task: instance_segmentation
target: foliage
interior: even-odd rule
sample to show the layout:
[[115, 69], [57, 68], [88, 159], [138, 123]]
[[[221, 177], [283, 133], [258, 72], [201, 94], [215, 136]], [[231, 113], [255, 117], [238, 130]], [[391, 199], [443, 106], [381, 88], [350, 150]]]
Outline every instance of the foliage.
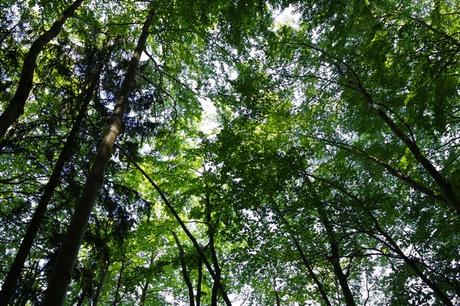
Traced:
[[[108, 166], [82, 242], [65, 305], [224, 305], [226, 293], [234, 305], [455, 305], [460, 303], [460, 137], [459, 61], [460, 45], [460, 20], [456, 0], [310, 1], [222, 1], [86, 1], [65, 23], [58, 36], [41, 50], [33, 77], [33, 87], [23, 114], [0, 141], [0, 279], [5, 279], [87, 94], [91, 101], [35, 239], [14, 292], [11, 305], [41, 305], [50, 274], [87, 177], [100, 139], [104, 135], [149, 5], [156, 10], [124, 119], [123, 130]], [[18, 85], [23, 60], [33, 41], [51, 26], [69, 4], [65, 1], [5, 1], [0, 2], [0, 110], [4, 112]], [[101, 54], [107, 54], [94, 92], [88, 92], [90, 77]], [[299, 18], [291, 25], [279, 18], [284, 11]], [[198, 244], [191, 241], [178, 219], [183, 222]], [[170, 209], [159, 189], [172, 205]], [[188, 283], [194, 294], [191, 302]]]

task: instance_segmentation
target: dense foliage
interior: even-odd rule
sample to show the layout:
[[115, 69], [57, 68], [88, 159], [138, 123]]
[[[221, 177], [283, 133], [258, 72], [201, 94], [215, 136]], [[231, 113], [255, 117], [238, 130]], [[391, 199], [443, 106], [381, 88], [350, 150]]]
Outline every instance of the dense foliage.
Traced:
[[97, 1], [0, 0], [0, 278], [3, 284], [0, 305], [460, 305], [460, 64], [460, 5], [456, 0], [303, 0]]

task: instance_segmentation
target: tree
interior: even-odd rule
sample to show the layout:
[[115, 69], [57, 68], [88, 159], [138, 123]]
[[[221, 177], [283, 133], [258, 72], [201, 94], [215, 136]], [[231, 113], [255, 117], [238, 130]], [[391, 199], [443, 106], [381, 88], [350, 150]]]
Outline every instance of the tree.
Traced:
[[460, 301], [458, 244], [460, 246], [458, 204], [460, 196], [458, 58], [460, 25], [455, 1], [309, 1], [248, 0], [150, 1], [23, 1], [4, 0], [0, 5], [2, 20], [0, 27], [0, 106], [4, 120], [0, 120], [0, 276], [2, 280], [1, 305], [237, 305], [457, 305]]

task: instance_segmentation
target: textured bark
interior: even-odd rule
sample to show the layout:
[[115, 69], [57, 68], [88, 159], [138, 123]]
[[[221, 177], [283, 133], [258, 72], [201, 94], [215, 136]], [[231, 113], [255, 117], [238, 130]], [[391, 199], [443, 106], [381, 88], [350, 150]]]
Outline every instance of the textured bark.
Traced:
[[62, 171], [65, 165], [71, 156], [74, 148], [81, 125], [87, 113], [87, 109], [99, 81], [99, 76], [105, 61], [105, 58], [101, 58], [95, 63], [95, 68], [89, 73], [88, 82], [89, 84], [82, 99], [83, 100], [79, 112], [65, 143], [62, 149], [49, 180], [46, 185], [31, 220], [29, 222], [24, 236], [19, 247], [18, 251], [5, 279], [0, 294], [0, 306], [6, 306], [13, 295], [23, 267], [46, 213], [48, 205], [52, 198], [54, 191], [59, 184]]
[[185, 257], [185, 253], [181, 244], [175, 232], [172, 232], [173, 235], [177, 246], [179, 251], [179, 257], [181, 268], [181, 272], [187, 287], [189, 296], [189, 305], [191, 306], [195, 306], [195, 300], [193, 287], [188, 270], [186, 261]]
[[67, 19], [73, 15], [76, 10], [80, 7], [84, 0], [76, 0], [68, 7], [62, 13], [48, 30], [43, 33], [33, 42], [26, 55], [22, 66], [20, 78], [16, 91], [0, 118], [0, 140], [4, 137], [9, 127], [17, 121], [19, 117], [23, 114], [25, 105], [33, 85], [33, 78], [38, 56], [47, 44], [58, 35], [61, 30], [63, 25]]
[[81, 195], [72, 218], [62, 246], [52, 272], [45, 295], [43, 305], [50, 306], [58, 306], [63, 304], [67, 288], [70, 282], [73, 269], [78, 253], [86, 226], [100, 188], [106, 166], [111, 156], [113, 147], [117, 137], [121, 133], [123, 117], [127, 107], [128, 101], [128, 96], [135, 81], [135, 76], [141, 55], [145, 47], [146, 41], [149, 34], [149, 29], [153, 21], [154, 12], [151, 8], [143, 26], [142, 31], [124, 79], [117, 95], [117, 100], [110, 121], [110, 125], [99, 147], [94, 159]]
[[174, 217], [190, 240], [194, 246], [207, 269], [212, 278], [219, 288], [221, 294], [224, 301], [227, 306], [231, 306], [231, 303], [226, 292], [225, 288], [217, 276], [202, 249], [195, 238], [188, 229], [183, 221], [178, 214], [174, 207], [160, 188], [140, 166], [125, 152], [123, 152], [128, 159], [141, 173], [149, 182], [159, 194], [168, 209]]

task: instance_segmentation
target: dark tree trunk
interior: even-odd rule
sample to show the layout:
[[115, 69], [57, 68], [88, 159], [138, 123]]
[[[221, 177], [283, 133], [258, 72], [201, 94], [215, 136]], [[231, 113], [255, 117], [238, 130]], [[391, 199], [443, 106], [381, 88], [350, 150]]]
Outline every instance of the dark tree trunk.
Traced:
[[90, 170], [80, 199], [77, 204], [76, 209], [73, 215], [65, 238], [52, 272], [48, 287], [45, 294], [43, 305], [50, 306], [59, 306], [63, 304], [67, 288], [70, 282], [73, 269], [83, 237], [84, 232], [101, 185], [106, 166], [111, 156], [113, 147], [117, 137], [121, 131], [123, 118], [128, 102], [127, 98], [135, 81], [135, 77], [141, 55], [144, 50], [150, 27], [153, 21], [154, 12], [151, 7], [145, 22], [133, 56], [130, 62], [125, 78], [117, 95], [117, 100], [110, 121], [110, 125], [99, 147]]
[[396, 252], [413, 271], [430, 289], [432, 289], [435, 294], [438, 298], [445, 305], [450, 306], [454, 305], [446, 294], [434, 281], [430, 280], [427, 275], [425, 275], [416, 262], [412, 259], [406, 256], [402, 250], [399, 247], [397, 243], [380, 225], [377, 219], [371, 214], [369, 214], [372, 219], [377, 230], [386, 240], [390, 245], [392, 249]]
[[327, 237], [330, 247], [331, 254], [330, 259], [331, 265], [332, 263], [334, 273], [340, 285], [347, 306], [356, 306], [356, 303], [349, 287], [348, 280], [340, 264], [340, 257], [339, 246], [334, 229], [333, 228], [327, 215], [327, 212], [321, 207], [321, 203], [319, 203], [318, 207], [320, 218], [325, 228]]
[[146, 279], [142, 288], [140, 300], [139, 304], [140, 306], [144, 306], [146, 301], [147, 295], [149, 285], [149, 281], [150, 280]]
[[387, 114], [378, 103], [375, 102], [369, 92], [363, 86], [359, 79], [357, 79], [358, 90], [362, 93], [368, 104], [393, 132], [407, 147], [411, 152], [414, 157], [424, 169], [428, 172], [440, 189], [443, 195], [452, 207], [460, 214], [460, 201], [457, 197], [451, 185], [429, 160], [424, 155], [422, 151], [414, 140], [408, 137], [406, 133], [398, 127], [394, 121]]
[[[205, 206], [206, 216], [206, 222], [208, 229], [209, 245], [211, 256], [211, 258], [215, 273], [220, 284], [221, 281], [221, 269], [218, 260], [217, 253], [215, 247], [215, 242], [214, 240], [216, 228], [217, 225], [212, 223], [211, 214], [211, 205], [210, 201], [209, 194], [206, 194], [205, 198], [205, 202], [206, 208]], [[212, 285], [211, 298], [211, 306], [218, 306], [218, 296], [219, 290], [217, 281]]]
[[273, 279], [273, 289], [275, 297], [275, 300], [276, 306], [281, 306], [281, 299], [279, 295], [279, 293], [276, 288], [276, 281], [277, 280]]
[[324, 287], [323, 285], [316, 275], [313, 269], [312, 265], [306, 256], [299, 242], [296, 238], [297, 237], [292, 237], [293, 241], [298, 252], [301, 257], [302, 261], [307, 269], [309, 275], [313, 280], [318, 289], [319, 292], [326, 306], [331, 306], [331, 304], [328, 297]]
[[82, 306], [86, 298], [87, 292], [85, 287], [80, 294], [78, 298], [78, 300], [76, 304], [76, 306]]
[[[418, 266], [418, 264], [412, 259], [406, 256], [402, 250], [399, 247], [396, 241], [384, 229], [380, 224], [378, 220], [371, 212], [367, 207], [366, 203], [342, 187], [327, 180], [321, 179], [347, 196], [358, 203], [360, 208], [361, 207], [363, 211], [373, 222], [376, 230], [380, 234], [385, 238], [388, 243], [387, 245], [397, 253], [406, 263], [410, 267], [411, 267], [415, 274], [423, 280], [427, 286], [431, 288], [438, 298], [446, 305], [452, 305], [452, 303], [448, 297], [436, 283], [428, 278]], [[372, 236], [375, 237], [372, 233], [366, 232]], [[378, 238], [375, 239], [382, 241]]]
[[201, 302], [201, 292], [203, 273], [203, 262], [201, 258], [198, 258], [198, 268], [197, 266], [198, 272], [196, 294], [196, 306], [200, 306]]
[[179, 258], [181, 267], [181, 271], [188, 290], [189, 298], [189, 305], [191, 306], [195, 306], [195, 300], [193, 287], [187, 267], [187, 265], [183, 248], [175, 232], [172, 232], [173, 235], [177, 246], [179, 250]]
[[65, 21], [74, 14], [74, 13], [83, 2], [83, 0], [76, 0], [68, 7], [64, 11], [55, 21], [51, 27], [37, 38], [32, 44], [26, 55], [22, 66], [20, 78], [17, 88], [13, 97], [0, 117], [0, 140], [4, 137], [9, 127], [23, 114], [26, 101], [32, 88], [33, 78], [38, 56], [45, 46], [47, 44], [59, 34]]
[[[77, 137], [82, 123], [87, 113], [87, 109], [99, 81], [99, 76], [105, 61], [104, 56], [97, 61], [96, 68], [89, 73], [88, 80], [89, 84], [82, 99], [83, 101], [76, 119], [55, 165], [49, 180], [46, 185], [31, 220], [30, 220], [23, 239], [22, 240], [17, 253], [3, 284], [0, 294], [0, 306], [6, 306], [13, 295], [23, 267], [46, 213], [48, 205], [56, 188], [59, 184], [62, 171], [65, 165], [71, 156], [76, 143]], [[90, 61], [94, 64], [94, 60]]]

